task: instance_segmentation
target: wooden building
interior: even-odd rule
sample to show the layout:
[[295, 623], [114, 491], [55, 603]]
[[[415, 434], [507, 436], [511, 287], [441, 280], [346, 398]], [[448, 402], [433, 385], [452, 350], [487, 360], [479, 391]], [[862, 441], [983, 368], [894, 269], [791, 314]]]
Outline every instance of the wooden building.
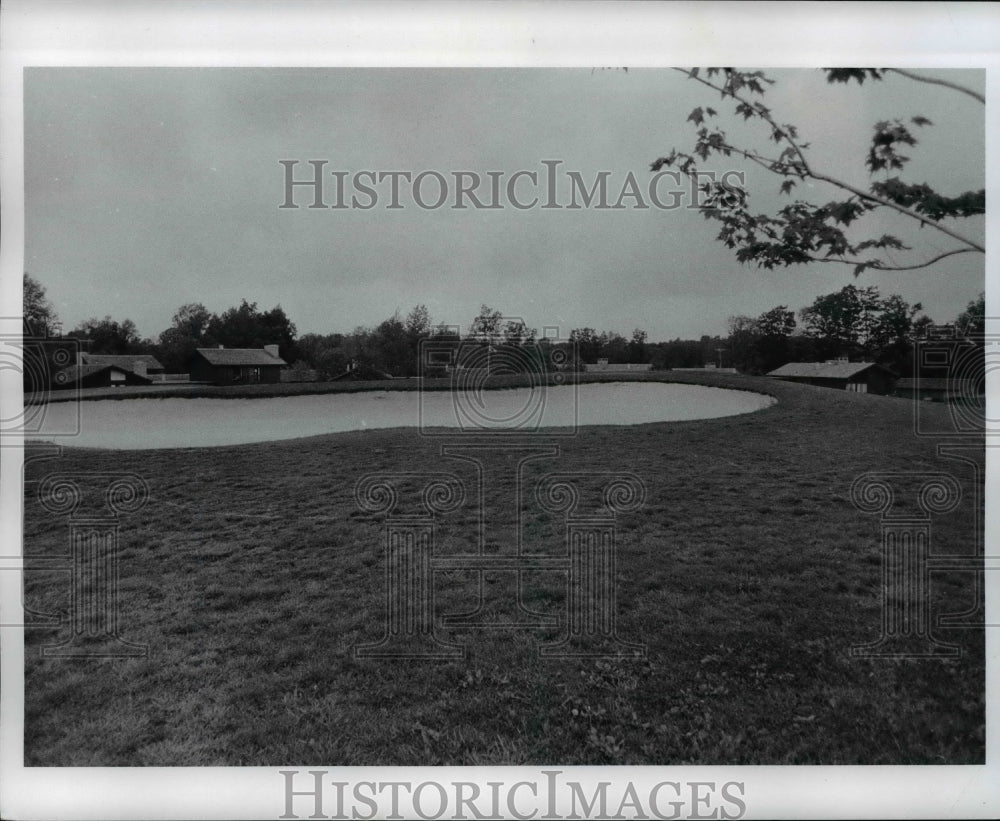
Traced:
[[897, 376], [892, 370], [873, 362], [851, 362], [842, 359], [823, 362], [808, 362], [788, 363], [766, 375], [773, 378], [854, 392], [887, 395], [892, 393]]
[[983, 403], [985, 399], [985, 372], [982, 380], [955, 378], [923, 377], [912, 379], [901, 379], [897, 381], [894, 391], [895, 396], [912, 399], [946, 402]]
[[78, 364], [70, 366], [59, 371], [54, 375], [53, 382], [55, 388], [66, 388], [77, 387], [82, 388], [115, 387], [127, 385], [149, 385], [153, 381], [147, 376], [141, 375], [115, 364]]
[[268, 383], [277, 383], [281, 381], [281, 368], [288, 364], [278, 356], [278, 345], [267, 345], [259, 349], [227, 348], [198, 348], [191, 362], [191, 381], [204, 382], [219, 385], [230, 385]]
[[113, 365], [141, 376], [147, 376], [156, 377], [164, 373], [164, 368], [154, 356], [149, 354], [133, 355], [114, 355], [81, 353], [82, 364], [89, 365]]

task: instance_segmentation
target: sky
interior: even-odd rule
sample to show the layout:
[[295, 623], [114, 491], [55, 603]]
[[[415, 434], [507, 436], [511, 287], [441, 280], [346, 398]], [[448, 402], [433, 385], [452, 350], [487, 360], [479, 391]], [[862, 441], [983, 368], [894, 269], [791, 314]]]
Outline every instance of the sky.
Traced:
[[[513, 208], [504, 195], [510, 176], [523, 169], [540, 175], [536, 191], [523, 176], [514, 192], [523, 202], [545, 194], [546, 161], [558, 161], [556, 200], [569, 203], [569, 172], [577, 172], [588, 187], [605, 170], [612, 204], [632, 172], [645, 199], [653, 159], [693, 145], [694, 127], [686, 118], [695, 106], [714, 106], [732, 140], [766, 148], [766, 135], [753, 123], [739, 123], [718, 95], [670, 69], [444, 69], [108, 68], [34, 67], [25, 69], [25, 269], [44, 285], [66, 331], [89, 317], [131, 318], [142, 336], [157, 337], [184, 303], [199, 302], [218, 313], [246, 299], [264, 310], [280, 304], [301, 333], [347, 332], [426, 303], [433, 321], [466, 327], [484, 303], [537, 329], [591, 327], [623, 333], [642, 327], [653, 341], [725, 333], [729, 315], [757, 315], [781, 303], [795, 310], [852, 282], [899, 294], [940, 322], [952, 320], [984, 287], [984, 256], [964, 253], [917, 272], [867, 272], [856, 280], [849, 265], [813, 264], [768, 271], [741, 264], [715, 237], [720, 227], [689, 208], [641, 209], [628, 197], [624, 209]], [[879, 83], [829, 86], [820, 70], [767, 70], [775, 81], [764, 100], [781, 122], [795, 123], [815, 166], [865, 188], [871, 182], [863, 161], [875, 121], [923, 115], [935, 124], [921, 129], [905, 177], [952, 194], [984, 187], [984, 108], [968, 96], [894, 75]], [[311, 177], [310, 160], [326, 160], [326, 205], [335, 202], [333, 171], [346, 172], [347, 196], [368, 202], [350, 183], [358, 171], [437, 171], [450, 185], [445, 208], [420, 208], [401, 180], [400, 209], [389, 209], [389, 179], [375, 186], [380, 197], [374, 208], [308, 208], [313, 196], [301, 186], [292, 193], [299, 209], [285, 208], [284, 160], [297, 160], [296, 179]], [[745, 171], [754, 211], [780, 208], [779, 179], [736, 159], [705, 162], [709, 171]], [[502, 172], [501, 209], [453, 209], [456, 171], [480, 174], [479, 200], [490, 199], [488, 172]], [[888, 219], [869, 226], [869, 233], [898, 232], [919, 259], [957, 246], [934, 229], [915, 230], [904, 221]], [[920, 70], [983, 91], [983, 72]], [[956, 229], [982, 244], [983, 219], [956, 221]], [[838, 195], [819, 183], [798, 194], [820, 204]], [[421, 188], [425, 202], [436, 199], [438, 187], [430, 176]]]

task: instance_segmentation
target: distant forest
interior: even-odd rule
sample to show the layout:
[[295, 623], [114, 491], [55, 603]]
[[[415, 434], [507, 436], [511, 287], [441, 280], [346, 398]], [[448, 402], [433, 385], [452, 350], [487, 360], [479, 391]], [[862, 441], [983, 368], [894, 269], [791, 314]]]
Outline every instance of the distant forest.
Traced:
[[[656, 370], [714, 365], [752, 374], [764, 374], [790, 361], [821, 361], [837, 357], [879, 362], [903, 377], [914, 377], [914, 342], [937, 327], [918, 302], [912, 305], [896, 293], [883, 297], [876, 286], [861, 288], [851, 285], [820, 297], [796, 312], [781, 304], [757, 316], [729, 316], [726, 335], [650, 342], [645, 331], [637, 327], [629, 335], [586, 327], [573, 329], [562, 339], [539, 338], [538, 331], [484, 303], [465, 329], [434, 322], [425, 305], [417, 305], [404, 316], [398, 311], [374, 327], [357, 327], [348, 333], [299, 334], [280, 304], [266, 311], [246, 300], [217, 314], [196, 302], [178, 307], [171, 324], [154, 339], [141, 337], [131, 319], [93, 318], [64, 333], [43, 285], [26, 273], [24, 277], [24, 315], [34, 335], [61, 335], [78, 339], [91, 354], [153, 354], [169, 373], [186, 373], [196, 347], [259, 348], [266, 344], [278, 344], [281, 357], [295, 369], [316, 372], [317, 379], [332, 379], [349, 371], [357, 377], [374, 376], [409, 377], [419, 375], [421, 346], [441, 347], [476, 344], [503, 352], [518, 349], [522, 359], [544, 367], [575, 367], [604, 358], [613, 363], [648, 363]], [[984, 332], [985, 296], [982, 292], [957, 316], [946, 321], [950, 330], [972, 338]], [[502, 362], [518, 361], [507, 356]]]

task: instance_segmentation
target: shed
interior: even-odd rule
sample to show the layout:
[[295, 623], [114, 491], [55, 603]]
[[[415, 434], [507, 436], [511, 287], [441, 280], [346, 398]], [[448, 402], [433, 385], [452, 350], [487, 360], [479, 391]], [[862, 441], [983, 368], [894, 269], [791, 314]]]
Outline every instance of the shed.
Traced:
[[164, 373], [164, 366], [151, 354], [127, 355], [116, 355], [81, 353], [82, 364], [89, 365], [113, 365], [141, 376], [158, 375]]
[[191, 363], [191, 380], [223, 385], [270, 383], [281, 382], [280, 371], [287, 363], [278, 356], [278, 345], [267, 345], [262, 348], [197, 348]]
[[871, 362], [850, 362], [846, 360], [832, 360], [824, 362], [798, 362], [788, 363], [766, 375], [773, 378], [854, 392], [887, 395], [891, 393], [897, 376], [893, 371], [877, 363]]
[[983, 380], [931, 377], [920, 377], [912, 379], [899, 379], [895, 386], [894, 395], [912, 399], [952, 402], [982, 402], [985, 395], [985, 373]]
[[80, 388], [113, 387], [125, 385], [148, 385], [153, 382], [149, 377], [139, 374], [115, 364], [76, 364], [58, 371], [52, 379], [56, 388], [67, 388], [75, 386]]
[[651, 363], [610, 363], [605, 359], [599, 359], [597, 363], [582, 363], [582, 369], [587, 372], [609, 372], [613, 373], [624, 372], [636, 372], [649, 371], [653, 368]]

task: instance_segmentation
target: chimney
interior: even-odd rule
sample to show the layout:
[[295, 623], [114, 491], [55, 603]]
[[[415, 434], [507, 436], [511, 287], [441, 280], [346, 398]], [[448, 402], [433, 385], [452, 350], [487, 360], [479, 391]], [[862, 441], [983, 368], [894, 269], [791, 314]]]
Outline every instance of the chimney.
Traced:
[[263, 346], [264, 351], [270, 355], [275, 358], [279, 358], [279, 346], [275, 344], [269, 344]]

